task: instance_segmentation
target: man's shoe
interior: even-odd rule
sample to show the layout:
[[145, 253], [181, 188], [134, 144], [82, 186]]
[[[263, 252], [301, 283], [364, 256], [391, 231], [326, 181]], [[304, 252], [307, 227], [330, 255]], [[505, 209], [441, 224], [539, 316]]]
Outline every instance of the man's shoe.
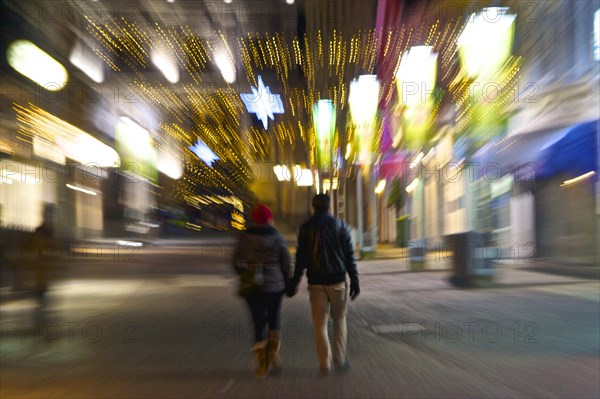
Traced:
[[335, 366], [336, 372], [342, 373], [346, 373], [350, 371], [351, 367], [348, 361], [346, 361], [343, 363]]
[[320, 371], [320, 376], [322, 377], [326, 377], [330, 375], [331, 373], [331, 369], [327, 368], [321, 368]]

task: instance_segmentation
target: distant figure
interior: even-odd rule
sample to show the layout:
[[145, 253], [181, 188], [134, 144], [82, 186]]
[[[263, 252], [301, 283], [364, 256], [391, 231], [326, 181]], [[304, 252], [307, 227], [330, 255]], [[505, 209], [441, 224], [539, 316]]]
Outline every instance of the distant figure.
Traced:
[[54, 224], [55, 206], [52, 204], [45, 204], [43, 211], [43, 219], [42, 223], [35, 231], [30, 244], [30, 248], [33, 253], [33, 260], [32, 264], [33, 272], [33, 291], [38, 304], [35, 316], [37, 322], [45, 322], [46, 320], [48, 305], [47, 294], [49, 287], [50, 274], [53, 261], [55, 261], [56, 253], [53, 252], [59, 248], [55, 248], [55, 233]]
[[[252, 217], [254, 224], [241, 234], [234, 256], [235, 269], [240, 276], [240, 283], [239, 294], [245, 298], [250, 310], [254, 327], [254, 345], [252, 349], [257, 365], [256, 372], [256, 378], [263, 378], [269, 370], [274, 373], [279, 373], [282, 368], [282, 361], [279, 355], [280, 343], [280, 312], [283, 295], [285, 291], [285, 282], [291, 277], [291, 270], [290, 259], [285, 240], [272, 225], [273, 217], [272, 212], [265, 205], [259, 205], [252, 211]], [[268, 325], [268, 335], [264, 334]]]
[[352, 300], [356, 299], [360, 292], [358, 272], [353, 253], [353, 248], [348, 227], [344, 222], [329, 215], [330, 197], [324, 194], [314, 196], [312, 203], [315, 215], [301, 226], [299, 232], [294, 276], [286, 288], [286, 295], [290, 297], [294, 296], [305, 269], [307, 273], [308, 284], [317, 351], [322, 376], [331, 373], [332, 361], [331, 350], [327, 330], [330, 308], [334, 326], [333, 359], [336, 370], [347, 372], [350, 368], [346, 355], [347, 327], [346, 323], [348, 288], [346, 273], [350, 279], [350, 288], [349, 295]]

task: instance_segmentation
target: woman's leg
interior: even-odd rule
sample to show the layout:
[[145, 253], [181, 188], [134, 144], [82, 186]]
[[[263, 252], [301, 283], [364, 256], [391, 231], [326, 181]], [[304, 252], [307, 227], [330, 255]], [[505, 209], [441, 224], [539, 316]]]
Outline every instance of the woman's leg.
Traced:
[[266, 307], [264, 303], [264, 299], [261, 294], [256, 294], [246, 297], [246, 300], [250, 310], [252, 318], [254, 330], [254, 341], [257, 342], [263, 341], [266, 339], [265, 335], [266, 313]]
[[252, 349], [255, 359], [257, 367], [256, 370], [256, 378], [262, 378], [266, 375], [268, 370], [267, 349], [267, 341], [265, 336], [266, 314], [266, 308], [264, 294], [256, 294], [246, 298], [248, 304], [251, 312], [254, 326], [255, 339], [255, 343]]
[[279, 355], [280, 345], [280, 324], [281, 306], [283, 293], [269, 293], [267, 297], [267, 315], [269, 332], [268, 333], [268, 364], [274, 374], [281, 372], [283, 365], [283, 363]]
[[266, 302], [268, 327], [269, 331], [276, 330], [280, 330], [280, 324], [281, 308], [283, 293], [268, 293]]

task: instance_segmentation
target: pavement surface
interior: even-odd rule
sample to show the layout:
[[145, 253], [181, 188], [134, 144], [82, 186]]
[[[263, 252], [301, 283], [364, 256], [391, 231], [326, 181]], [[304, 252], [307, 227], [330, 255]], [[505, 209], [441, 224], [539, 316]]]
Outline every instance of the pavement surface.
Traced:
[[457, 289], [448, 284], [449, 262], [430, 262], [423, 272], [412, 272], [404, 257], [359, 261], [362, 293], [348, 308], [348, 355], [353, 369], [347, 374], [319, 377], [305, 281], [297, 296], [283, 301], [282, 319], [284, 374], [255, 381], [250, 366], [251, 327], [244, 302], [235, 295], [236, 281], [231, 269], [232, 242], [195, 244], [167, 242], [147, 248], [81, 248], [64, 260], [55, 277], [50, 297], [51, 309], [47, 323], [39, 325], [33, 317], [35, 302], [27, 296], [5, 296], [0, 305], [0, 397], [5, 398], [535, 398], [600, 398], [600, 284], [599, 280], [531, 271], [529, 263], [499, 263], [493, 284], [487, 288]]

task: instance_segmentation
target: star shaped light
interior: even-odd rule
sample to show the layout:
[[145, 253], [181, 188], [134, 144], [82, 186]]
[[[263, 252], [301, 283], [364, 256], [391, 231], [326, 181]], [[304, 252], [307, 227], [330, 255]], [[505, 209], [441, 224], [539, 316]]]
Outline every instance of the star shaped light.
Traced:
[[249, 113], [255, 113], [262, 122], [265, 130], [268, 128], [268, 118], [274, 120], [274, 113], [280, 114], [284, 112], [284, 107], [280, 95], [272, 94], [268, 86], [265, 86], [260, 75], [258, 77], [258, 88], [251, 86], [252, 93], [244, 93], [240, 95]]
[[187, 147], [196, 155], [207, 165], [211, 168], [215, 160], [221, 160], [202, 140], [198, 139], [196, 143], [192, 146]]

